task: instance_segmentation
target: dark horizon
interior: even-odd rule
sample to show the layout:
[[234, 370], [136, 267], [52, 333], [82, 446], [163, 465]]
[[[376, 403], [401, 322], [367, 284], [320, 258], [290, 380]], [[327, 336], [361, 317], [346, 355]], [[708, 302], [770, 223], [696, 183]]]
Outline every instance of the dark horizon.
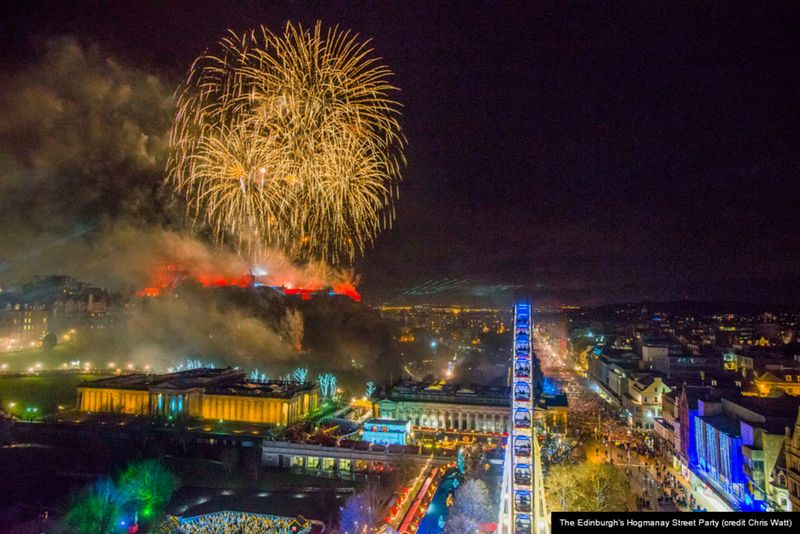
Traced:
[[[35, 62], [48, 38], [68, 35], [144, 72], [154, 72], [169, 90], [182, 79], [192, 60], [231, 29], [242, 31], [261, 24], [277, 30], [286, 20], [338, 24], [373, 40], [373, 47], [394, 72], [404, 106], [402, 124], [408, 145], [394, 228], [378, 236], [375, 246], [356, 264], [366, 301], [393, 301], [431, 279], [454, 287], [420, 298], [505, 303], [521, 292], [544, 304], [598, 304], [629, 301], [712, 300], [789, 304], [800, 302], [800, 221], [794, 212], [800, 198], [798, 113], [800, 8], [790, 3], [670, 2], [655, 4], [632, 2], [517, 5], [513, 4], [295, 2], [203, 2], [158, 4], [7, 2], [0, 9], [4, 43], [0, 51], [0, 70], [17, 72]], [[15, 127], [0, 120], [0, 162], [3, 166]], [[16, 203], [10, 195], [0, 201], [0, 209]], [[0, 269], [5, 255], [0, 242]]]

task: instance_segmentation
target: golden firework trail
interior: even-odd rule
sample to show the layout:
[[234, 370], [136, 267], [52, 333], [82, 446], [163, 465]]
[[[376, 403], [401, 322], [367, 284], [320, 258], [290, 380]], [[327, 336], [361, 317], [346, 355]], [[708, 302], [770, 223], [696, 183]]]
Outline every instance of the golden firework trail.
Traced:
[[217, 53], [199, 56], [178, 93], [178, 110], [170, 137], [171, 149], [166, 181], [186, 197], [192, 221], [209, 225], [218, 241], [233, 241], [242, 253], [256, 254], [268, 247], [278, 247], [294, 257], [314, 258], [338, 264], [363, 254], [379, 232], [392, 224], [405, 142], [399, 125], [400, 105], [392, 96], [399, 90], [388, 82], [393, 73], [374, 55], [368, 41], [361, 41], [358, 35], [335, 27], [325, 30], [319, 22], [310, 30], [288, 22], [280, 35], [262, 27], [240, 35], [232, 32], [219, 42]]

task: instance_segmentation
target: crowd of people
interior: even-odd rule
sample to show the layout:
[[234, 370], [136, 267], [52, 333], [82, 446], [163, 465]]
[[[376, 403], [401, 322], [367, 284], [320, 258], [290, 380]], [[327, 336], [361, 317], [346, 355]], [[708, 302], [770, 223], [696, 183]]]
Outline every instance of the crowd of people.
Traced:
[[[698, 501], [686, 481], [679, 479], [680, 475], [670, 471], [652, 436], [631, 428], [620, 409], [605, 402], [598, 387], [579, 373], [572, 372], [571, 364], [565, 360], [558, 362], [557, 371], [562, 386], [569, 395], [569, 434], [568, 439], [576, 443], [591, 444], [595, 460], [615, 465], [623, 469], [629, 482], [636, 492], [634, 505], [638, 511], [655, 510], [707, 511]], [[547, 464], [563, 460], [557, 453], [547, 454], [549, 450], [546, 445], [543, 449], [543, 459]], [[592, 450], [587, 450], [587, 455], [591, 455]]]
[[299, 524], [297, 519], [242, 512], [223, 511], [180, 520], [180, 533], [185, 534], [247, 534], [251, 533], [278, 534], [303, 534], [310, 531], [310, 524]]
[[[636, 505], [638, 511], [656, 510], [673, 507], [678, 510], [687, 511], [706, 511], [687, 490], [685, 485], [674, 476], [665, 464], [647, 449], [641, 453], [630, 446], [631, 456], [630, 461], [625, 470], [626, 476], [630, 482], [632, 475], [643, 475], [645, 480], [644, 488], [641, 495], [637, 496]], [[622, 446], [610, 452], [607, 448], [605, 454], [605, 460], [610, 463], [615, 461], [619, 464], [627, 462], [627, 452]]]
[[[570, 401], [570, 426], [573, 437], [578, 441], [583, 443], [597, 441], [600, 445], [595, 451], [605, 462], [620, 465], [627, 465], [626, 474], [629, 478], [638, 473], [647, 480], [641, 494], [636, 497], [636, 506], [638, 510], [653, 510], [674, 508], [686, 511], [705, 511], [683, 484], [669, 470], [661, 457], [646, 440], [646, 436], [630, 428], [620, 415], [619, 410], [602, 401], [597, 393], [579, 383], [580, 378], [573, 376]], [[600, 451], [605, 450], [604, 456]]]
[[660, 505], [669, 502], [675, 505], [678, 509], [686, 511], [699, 511], [703, 512], [707, 510], [699, 505], [696, 501], [693, 495], [687, 493], [686, 489], [668, 469], [662, 462], [655, 462], [656, 480], [659, 485], [660, 490], [660, 494], [657, 499]]

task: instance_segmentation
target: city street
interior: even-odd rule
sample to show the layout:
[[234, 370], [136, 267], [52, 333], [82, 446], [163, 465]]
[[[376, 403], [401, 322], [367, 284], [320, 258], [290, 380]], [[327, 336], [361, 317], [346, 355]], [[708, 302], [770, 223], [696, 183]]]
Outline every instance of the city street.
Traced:
[[599, 395], [597, 386], [589, 378], [581, 376], [567, 361], [560, 350], [554, 348], [550, 343], [543, 342], [539, 345], [544, 375], [556, 378], [569, 396], [569, 418], [570, 434], [583, 446], [578, 449], [591, 462], [606, 462], [617, 466], [627, 477], [636, 499], [637, 509], [644, 511], [690, 511], [694, 510], [717, 511], [731, 511], [730, 507], [708, 488], [695, 487], [673, 468], [669, 459], [656, 458], [646, 445], [642, 434], [632, 431], [621, 418], [616, 410]]

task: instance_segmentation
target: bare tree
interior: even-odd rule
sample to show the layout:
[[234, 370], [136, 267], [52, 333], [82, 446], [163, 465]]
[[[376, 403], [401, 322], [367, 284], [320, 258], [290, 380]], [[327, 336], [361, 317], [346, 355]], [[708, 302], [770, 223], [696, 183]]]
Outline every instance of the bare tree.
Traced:
[[365, 534], [373, 532], [384, 515], [388, 497], [384, 488], [376, 485], [369, 485], [361, 492], [350, 497], [340, 511], [339, 526], [340, 532], [344, 534]]
[[463, 483], [456, 491], [454, 497], [454, 502], [451, 512], [454, 516], [462, 516], [478, 523], [487, 521], [491, 519], [492, 514], [490, 501], [486, 485], [482, 480], [476, 479], [472, 479]]
[[623, 474], [615, 467], [611, 465], [584, 462], [579, 464], [554, 466], [550, 470], [545, 480], [546, 492], [549, 507], [553, 511], [586, 511], [590, 512], [627, 511], [632, 500], [632, 491]]
[[299, 383], [304, 383], [307, 381], [308, 373], [308, 368], [303, 367], [299, 367], [292, 370], [291, 376], [293, 380]]
[[444, 526], [444, 534], [471, 534], [476, 532], [478, 528], [478, 522], [471, 518], [460, 514], [454, 514], [451, 512]]
[[580, 482], [581, 494], [580, 504], [582, 511], [604, 512], [609, 511], [627, 511], [631, 498], [631, 489], [624, 476], [616, 467], [606, 464], [588, 464], [583, 471]]
[[570, 511], [574, 510], [576, 501], [579, 497], [578, 478], [578, 474], [574, 465], [556, 465], [550, 468], [545, 479], [546, 494], [549, 507], [551, 511]]

